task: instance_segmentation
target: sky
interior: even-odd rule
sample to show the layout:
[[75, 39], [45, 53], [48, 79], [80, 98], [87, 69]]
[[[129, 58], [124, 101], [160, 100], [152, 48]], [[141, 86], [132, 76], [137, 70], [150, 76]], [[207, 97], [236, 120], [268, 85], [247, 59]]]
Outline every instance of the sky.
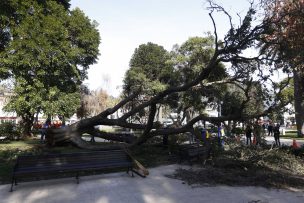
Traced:
[[[122, 87], [124, 75], [129, 66], [129, 62], [135, 49], [141, 44], [152, 42], [162, 46], [170, 52], [174, 44], [181, 44], [186, 41], [189, 37], [202, 36], [207, 32], [213, 32], [213, 25], [206, 9], [208, 5], [205, 0], [71, 0], [71, 8], [79, 7], [90, 19], [98, 22], [98, 28], [101, 38], [101, 43], [99, 47], [100, 53], [98, 63], [91, 65], [88, 74], [88, 78], [85, 82], [91, 90], [101, 88], [107, 91], [111, 95], [116, 97], [120, 94]], [[248, 0], [217, 0], [216, 2], [223, 6], [236, 19], [235, 24], [239, 24], [239, 18], [235, 15], [238, 13], [242, 16], [246, 15], [249, 5]], [[222, 15], [215, 15], [218, 35], [221, 39], [229, 28], [229, 19]]]

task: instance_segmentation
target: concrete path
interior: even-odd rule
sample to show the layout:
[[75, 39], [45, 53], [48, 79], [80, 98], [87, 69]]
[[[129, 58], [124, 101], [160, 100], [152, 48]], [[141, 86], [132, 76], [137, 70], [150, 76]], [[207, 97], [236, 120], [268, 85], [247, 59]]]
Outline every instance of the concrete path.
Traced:
[[[293, 142], [293, 139], [280, 138], [281, 145], [283, 145], [292, 146]], [[265, 138], [268, 144], [272, 144], [275, 140], [274, 141], [274, 137], [268, 136]], [[304, 145], [304, 140], [302, 139], [295, 139], [299, 146]]]
[[[281, 145], [292, 146], [293, 140], [293, 139], [280, 138]], [[270, 145], [275, 142], [275, 140], [273, 136], [266, 136], [265, 139], [268, 145]], [[300, 146], [304, 145], [304, 140], [302, 139], [295, 139], [298, 145]], [[246, 143], [246, 137], [245, 135], [241, 137], [241, 141], [244, 143]]]
[[163, 175], [168, 174], [172, 174], [176, 168], [190, 166], [170, 165], [150, 169], [150, 174], [147, 178], [143, 178], [136, 176], [133, 178], [123, 172], [93, 176], [81, 177], [80, 184], [77, 185], [74, 178], [69, 178], [43, 181], [29, 182], [25, 183], [21, 182], [12, 193], [8, 192], [11, 185], [0, 185], [0, 202], [5, 203], [96, 203], [140, 203], [144, 202], [149, 203], [200, 203], [204, 202], [213, 203], [247, 203], [251, 202], [268, 203], [304, 203], [304, 195], [303, 191], [294, 192], [283, 190], [269, 189], [258, 187], [230, 187], [226, 186], [208, 187], [193, 187], [183, 183], [182, 181], [168, 178]]

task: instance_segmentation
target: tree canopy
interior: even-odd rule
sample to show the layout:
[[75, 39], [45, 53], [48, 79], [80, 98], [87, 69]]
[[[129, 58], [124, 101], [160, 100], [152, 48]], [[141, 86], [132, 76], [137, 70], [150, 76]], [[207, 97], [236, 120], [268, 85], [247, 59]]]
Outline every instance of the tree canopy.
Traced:
[[264, 1], [265, 17], [271, 23], [268, 29], [268, 33], [262, 38], [263, 44], [262, 53], [272, 57], [274, 64], [277, 69], [283, 69], [283, 71], [289, 74], [293, 77], [295, 114], [298, 133], [299, 137], [301, 134], [301, 129], [304, 124], [304, 70], [303, 61], [304, 55], [303, 51], [304, 41], [302, 35], [304, 28], [304, 1], [302, 0], [293, 1], [289, 0], [280, 0], [278, 1]]
[[[214, 37], [210, 33], [203, 37], [191, 37], [185, 42], [181, 45], [175, 45], [171, 53], [171, 63], [173, 66], [176, 73], [176, 80], [175, 85], [179, 85], [187, 83], [193, 80], [206, 66], [210, 61], [215, 50], [214, 41]], [[204, 112], [203, 111], [207, 105], [215, 105], [219, 102], [220, 98], [220, 92], [226, 88], [225, 85], [220, 85], [214, 84], [207, 87], [201, 83], [185, 91], [177, 94], [177, 99], [176, 104], [177, 112], [183, 112], [183, 118], [187, 118], [189, 120], [193, 117], [195, 113], [199, 114]], [[228, 76], [225, 69], [224, 64], [220, 63], [212, 68], [210, 75], [206, 78], [206, 82], [212, 82], [224, 79]], [[172, 100], [169, 104], [172, 104]]]
[[123, 88], [124, 90], [124, 94], [129, 94], [141, 88], [146, 94], [153, 95], [158, 92], [163, 90], [170, 85], [170, 80], [172, 80], [173, 68], [167, 62], [169, 59], [169, 54], [163, 47], [153, 43], [149, 42], [147, 44], [143, 44], [136, 48], [134, 52], [130, 61], [130, 67], [125, 75]]
[[[194, 79], [210, 60], [214, 51], [214, 37], [209, 34], [205, 37], [191, 37], [181, 45], [175, 45], [170, 53], [161, 46], [151, 43], [143, 44], [136, 48], [130, 62], [130, 68], [127, 72], [124, 81], [124, 93], [130, 94], [132, 91], [142, 89], [141, 96], [137, 97], [130, 106], [130, 108], [140, 101], [146, 99], [167, 88], [177, 86], [188, 82]], [[183, 115], [183, 118], [187, 117], [188, 121], [195, 111], [199, 113], [203, 111], [207, 104], [207, 102], [202, 102], [202, 97], [207, 97], [209, 103], [216, 100], [219, 96], [221, 90], [226, 87], [213, 85], [208, 88], [201, 88], [199, 85], [194, 88], [189, 90], [171, 95], [163, 99], [160, 103], [163, 107], [169, 107], [173, 111]], [[208, 80], [210, 82], [222, 79], [228, 76], [226, 72], [223, 64], [218, 64], [212, 71]], [[145, 115], [142, 111], [140, 115]]]
[[3, 3], [7, 10], [1, 10], [1, 25], [2, 35], [7, 36], [1, 39], [0, 62], [3, 79], [8, 77], [13, 79], [15, 95], [12, 100], [6, 108], [17, 112], [27, 124], [28, 128], [32, 125], [34, 113], [43, 112], [50, 115], [57, 114], [69, 116], [75, 112], [80, 103], [79, 86], [87, 76], [87, 71], [90, 65], [96, 62], [99, 52], [98, 48], [100, 40], [96, 22], [92, 21], [79, 9], [69, 10], [69, 1], [62, 1], [47, 0], [43, 1], [31, 0], [22, 1], [18, 0], [14, 0]]

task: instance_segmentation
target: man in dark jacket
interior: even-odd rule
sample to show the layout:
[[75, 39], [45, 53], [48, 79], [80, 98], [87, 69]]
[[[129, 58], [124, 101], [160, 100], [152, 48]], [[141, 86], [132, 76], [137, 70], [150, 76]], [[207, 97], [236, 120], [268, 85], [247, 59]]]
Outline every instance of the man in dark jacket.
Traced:
[[274, 127], [273, 131], [275, 140], [276, 146], [280, 146], [280, 125], [278, 124]]

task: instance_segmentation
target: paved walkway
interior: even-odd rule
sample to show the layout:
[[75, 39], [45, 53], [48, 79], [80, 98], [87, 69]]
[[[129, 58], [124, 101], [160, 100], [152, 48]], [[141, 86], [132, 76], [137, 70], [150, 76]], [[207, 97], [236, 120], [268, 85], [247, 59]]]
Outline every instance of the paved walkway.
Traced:
[[[292, 146], [293, 140], [294, 139], [280, 138], [281, 145]], [[265, 139], [267, 143], [268, 144], [270, 145], [275, 142], [274, 137], [272, 136], [266, 136]], [[300, 146], [304, 145], [304, 140], [302, 139], [295, 139], [299, 146]], [[241, 141], [244, 143], [246, 143], [246, 137], [245, 135], [241, 137]], [[253, 140], [253, 137], [252, 138]]]
[[226, 186], [208, 187], [192, 187], [179, 180], [171, 179], [164, 176], [166, 174], [172, 174], [176, 168], [181, 167], [180, 165], [170, 165], [150, 169], [150, 175], [146, 178], [141, 178], [137, 176], [133, 178], [129, 176], [124, 172], [93, 176], [81, 177], [79, 186], [73, 178], [69, 178], [52, 180], [21, 183], [16, 187], [14, 192], [9, 193], [10, 185], [0, 185], [0, 202], [5, 203], [92, 203], [140, 203], [144, 202], [149, 203], [200, 203], [204, 202], [215, 203], [246, 203], [250, 202], [269, 203], [304, 203], [304, 192], [294, 192], [283, 190], [269, 189], [258, 187], [230, 187]]
[[[293, 140], [293, 139], [280, 138], [281, 145], [283, 145], [292, 146]], [[268, 136], [265, 138], [268, 144], [272, 144], [275, 141], [273, 136], [271, 137], [272, 136]], [[304, 145], [304, 140], [302, 139], [295, 139], [299, 146]]]

